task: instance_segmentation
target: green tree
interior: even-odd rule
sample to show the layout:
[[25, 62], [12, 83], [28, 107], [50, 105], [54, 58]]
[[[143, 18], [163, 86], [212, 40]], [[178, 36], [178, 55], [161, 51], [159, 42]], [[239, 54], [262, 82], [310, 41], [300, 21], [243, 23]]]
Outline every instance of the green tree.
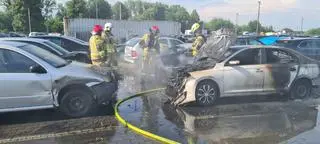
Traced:
[[46, 20], [50, 18], [51, 16], [52, 18], [53, 12], [53, 11], [56, 7], [56, 0], [41, 0], [42, 6], [42, 14], [43, 16]]
[[194, 9], [190, 15], [190, 19], [191, 23], [195, 23], [200, 21], [200, 18], [196, 10]]
[[[248, 31], [251, 32], [256, 32], [257, 27], [257, 20], [253, 20], [255, 21], [249, 21], [248, 26]], [[262, 32], [263, 31], [263, 27], [262, 27], [261, 23], [258, 24], [259, 26], [259, 31]]]
[[131, 16], [133, 16], [130, 18], [134, 19], [136, 16], [141, 15], [142, 15], [144, 10], [143, 6], [144, 8], [143, 3], [145, 3], [140, 0], [129, 0], [124, 3], [128, 9]]
[[[113, 19], [119, 20], [120, 18], [120, 10], [121, 12], [121, 18], [122, 20], [126, 20], [130, 17], [130, 13], [127, 7], [123, 3], [119, 2], [118, 2], [114, 4], [112, 8], [113, 15]], [[120, 9], [121, 7], [121, 11]]]
[[81, 18], [85, 17], [86, 12], [88, 11], [86, 5], [86, 1], [84, 0], [71, 0], [66, 2], [66, 16], [69, 18]]
[[90, 18], [96, 18], [96, 10], [98, 10], [98, 18], [103, 19], [111, 19], [113, 14], [112, 15], [112, 10], [110, 5], [107, 1], [103, 0], [91, 0], [89, 1], [88, 2], [88, 11], [86, 16]]
[[59, 20], [63, 21], [63, 17], [67, 16], [67, 11], [65, 7], [64, 8], [63, 4], [58, 4], [58, 10], [56, 14], [56, 16]]
[[313, 28], [315, 29], [311, 29], [306, 32], [306, 34], [311, 35], [315, 35], [319, 36], [320, 34], [320, 28]]
[[181, 31], [183, 32], [187, 29], [191, 29], [188, 27], [190, 16], [186, 9], [185, 8], [180, 6], [181, 5], [173, 5], [169, 7], [166, 13], [166, 20], [175, 21], [180, 22], [181, 24]]
[[12, 22], [12, 26], [14, 31], [22, 32], [26, 32], [28, 31], [27, 10], [24, 5], [24, 0], [17, 0], [15, 1], [10, 3], [7, 8], [8, 8], [7, 10], [12, 18], [13, 18]]
[[207, 23], [205, 25], [206, 28], [211, 31], [215, 31], [222, 28], [228, 28], [232, 29], [234, 28], [234, 24], [231, 21], [222, 19], [223, 18], [216, 18], [214, 19], [213, 19]]
[[48, 28], [49, 32], [55, 32], [62, 33], [63, 31], [63, 21], [62, 21], [57, 17], [53, 18], [49, 18], [46, 22], [48, 24]]
[[[44, 24], [45, 20], [42, 14], [42, 9], [43, 5], [41, 0], [31, 0], [33, 1], [28, 0], [24, 0], [24, 4], [26, 9], [30, 8], [30, 12], [31, 28], [32, 30], [30, 31], [43, 31], [45, 30], [45, 26]], [[27, 11], [24, 12], [27, 14]], [[26, 17], [28, 17], [27, 15]], [[28, 23], [28, 20], [27, 21]]]
[[6, 32], [11, 31], [13, 30], [11, 25], [12, 21], [12, 19], [7, 12], [0, 12], [0, 22], [1, 20], [0, 27], [0, 31]]

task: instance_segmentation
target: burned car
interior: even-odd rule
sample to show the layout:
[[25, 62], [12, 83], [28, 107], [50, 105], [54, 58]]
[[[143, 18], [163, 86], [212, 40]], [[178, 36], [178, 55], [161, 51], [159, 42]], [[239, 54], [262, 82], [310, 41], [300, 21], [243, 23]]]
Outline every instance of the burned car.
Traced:
[[230, 48], [230, 45], [234, 42], [234, 38], [229, 35], [222, 34], [212, 37], [200, 50], [200, 54], [193, 64], [178, 68], [172, 73], [167, 86], [166, 92], [171, 98], [171, 102], [176, 105], [180, 105], [190, 102], [196, 101], [197, 104], [206, 106], [214, 104], [220, 97], [251, 95], [261, 95], [279, 93], [284, 94], [288, 93], [291, 97], [298, 98], [304, 98], [310, 95], [312, 87], [320, 85], [319, 74], [319, 62], [303, 55], [293, 50], [284, 48], [267, 46], [254, 46]]
[[0, 112], [22, 111], [29, 110], [55, 108], [56, 107], [66, 115], [73, 117], [79, 117], [84, 116], [92, 112], [100, 104], [108, 103], [114, 100], [113, 98], [118, 86], [117, 78], [113, 71], [100, 67], [94, 67], [91, 65], [75, 62], [65, 60], [33, 45], [23, 43], [3, 41], [0, 44], [0, 89], [1, 93], [0, 98]]

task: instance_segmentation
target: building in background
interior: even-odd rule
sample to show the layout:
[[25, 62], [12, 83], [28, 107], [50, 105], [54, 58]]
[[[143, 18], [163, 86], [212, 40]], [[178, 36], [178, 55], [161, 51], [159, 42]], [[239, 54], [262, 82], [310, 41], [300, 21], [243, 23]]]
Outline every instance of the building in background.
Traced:
[[107, 22], [109, 22], [113, 24], [113, 28], [112, 32], [115, 38], [118, 40], [122, 41], [130, 38], [134, 36], [141, 36], [145, 33], [149, 31], [148, 30], [151, 26], [155, 25], [159, 26], [161, 35], [180, 35], [181, 31], [181, 25], [179, 22], [167, 21], [132, 21], [118, 20], [96, 19], [82, 18], [70, 19], [66, 19], [65, 17], [64, 22], [64, 34], [68, 36], [71, 36], [76, 37], [83, 40], [88, 41], [91, 35], [91, 31], [93, 26], [97, 24], [102, 25], [103, 25]]

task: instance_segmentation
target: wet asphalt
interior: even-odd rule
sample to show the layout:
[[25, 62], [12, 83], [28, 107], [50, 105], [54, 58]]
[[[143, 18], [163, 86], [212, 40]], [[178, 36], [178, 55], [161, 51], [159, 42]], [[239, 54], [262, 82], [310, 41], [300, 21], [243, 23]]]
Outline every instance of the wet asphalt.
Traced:
[[[320, 125], [319, 112], [316, 107], [320, 104], [320, 98], [310, 98], [303, 100], [290, 100], [286, 97], [278, 95], [266, 96], [249, 96], [226, 98], [220, 100], [215, 106], [209, 107], [201, 107], [191, 104], [189, 106], [181, 108], [176, 108], [171, 105], [167, 104], [167, 98], [162, 90], [154, 93], [132, 99], [123, 103], [119, 108], [120, 115], [131, 123], [143, 129], [164, 137], [183, 143], [197, 143], [201, 144], [214, 143], [230, 144], [235, 143], [251, 144], [259, 143], [263, 144], [284, 143], [295, 143], [303, 141], [305, 143], [320, 143], [320, 138], [317, 142], [316, 136], [320, 130], [319, 125]], [[7, 113], [0, 114], [0, 143], [24, 143], [31, 144], [44, 143], [55, 144], [74, 143], [78, 144], [97, 143], [157, 143], [128, 130], [116, 121], [112, 106], [102, 106], [94, 115], [82, 118], [75, 119], [66, 117], [55, 110], [43, 110]], [[124, 64], [121, 70], [124, 74], [124, 78], [120, 83], [118, 93], [118, 99], [124, 98], [137, 92], [154, 88], [164, 87], [164, 85], [158, 81], [153, 81], [152, 78], [140, 74], [136, 74], [130, 65]]]

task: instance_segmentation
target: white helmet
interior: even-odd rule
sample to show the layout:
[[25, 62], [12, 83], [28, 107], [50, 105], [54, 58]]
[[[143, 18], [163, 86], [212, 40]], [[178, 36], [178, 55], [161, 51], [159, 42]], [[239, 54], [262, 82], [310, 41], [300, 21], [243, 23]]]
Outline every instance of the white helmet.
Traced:
[[105, 32], [106, 30], [109, 31], [110, 31], [112, 27], [112, 23], [105, 23], [104, 28]]

